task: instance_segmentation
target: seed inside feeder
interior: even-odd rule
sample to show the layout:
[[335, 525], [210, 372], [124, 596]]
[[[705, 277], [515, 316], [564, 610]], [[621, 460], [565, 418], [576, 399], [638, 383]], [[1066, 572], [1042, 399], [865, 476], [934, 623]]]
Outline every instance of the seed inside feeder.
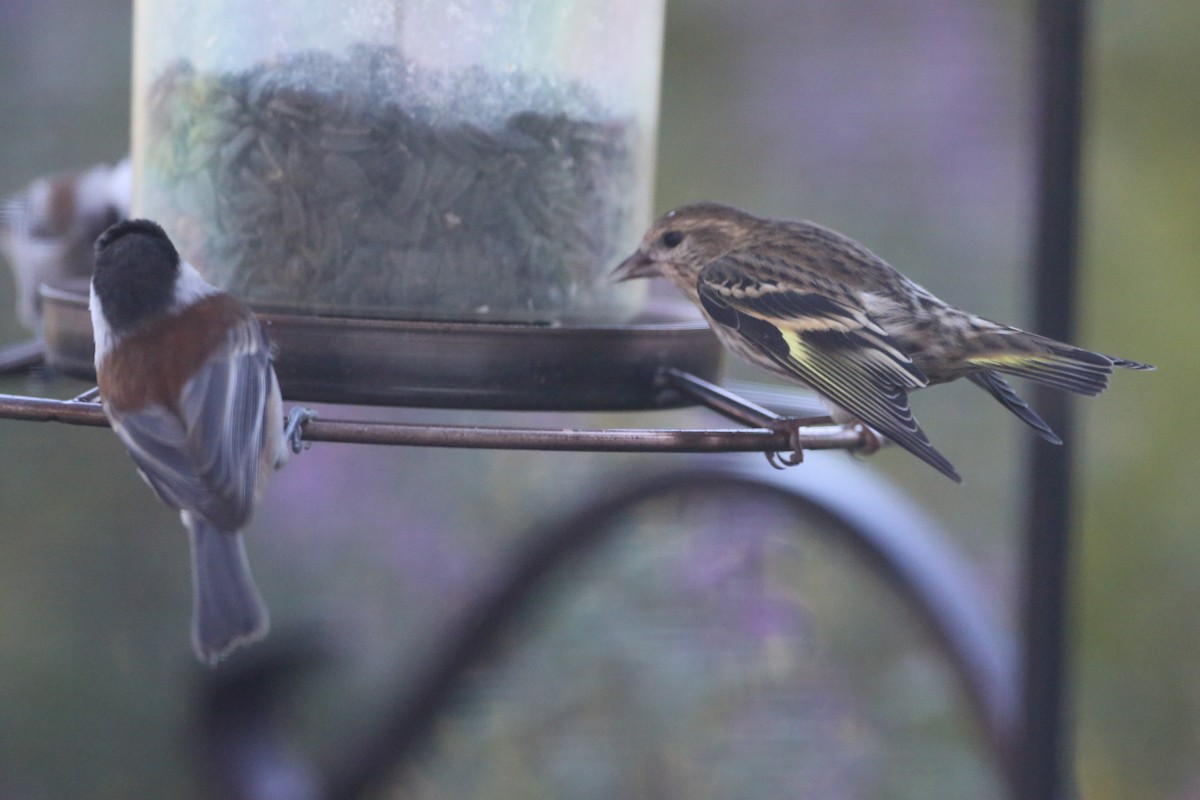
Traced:
[[176, 62], [157, 79], [150, 93], [151, 148], [145, 163], [145, 205], [180, 239], [186, 254], [212, 279], [259, 306], [356, 316], [474, 318], [485, 308], [491, 317], [551, 320], [604, 315], [613, 292], [592, 290], [637, 233], [631, 211], [636, 130], [632, 120], [605, 118], [580, 86], [549, 87], [523, 75], [493, 75], [475, 67], [456, 74], [427, 72], [388, 47], [359, 45], [345, 58], [312, 51], [226, 75], [198, 72], [186, 61]]

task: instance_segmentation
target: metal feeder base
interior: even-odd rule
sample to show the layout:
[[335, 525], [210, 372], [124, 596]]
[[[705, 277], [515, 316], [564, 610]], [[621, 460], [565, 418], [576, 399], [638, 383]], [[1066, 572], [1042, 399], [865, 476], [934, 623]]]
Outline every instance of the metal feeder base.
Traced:
[[[626, 325], [555, 325], [367, 319], [258, 312], [278, 350], [275, 366], [285, 398], [296, 401], [447, 408], [584, 411], [656, 409], [689, 405], [694, 401], [654, 379], [663, 367], [672, 367], [713, 382], [719, 375], [721, 349], [705, 322], [684, 309], [652, 312]], [[65, 374], [93, 380], [93, 347], [86, 280], [42, 289], [47, 364]]]

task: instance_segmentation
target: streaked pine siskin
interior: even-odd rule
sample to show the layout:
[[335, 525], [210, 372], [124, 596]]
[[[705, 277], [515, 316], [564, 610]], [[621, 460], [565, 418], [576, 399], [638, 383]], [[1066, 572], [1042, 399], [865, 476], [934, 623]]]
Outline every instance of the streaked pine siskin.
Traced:
[[950, 306], [904, 276], [865, 247], [842, 235], [812, 222], [765, 219], [713, 202], [680, 207], [662, 216], [646, 234], [638, 250], [614, 270], [616, 280], [664, 276], [698, 306], [723, 344], [733, 353], [788, 380], [808, 386], [822, 398], [836, 422], [865, 424], [956, 481], [962, 480], [949, 461], [935, 449], [911, 413], [906, 395], [912, 390], [965, 377], [981, 387], [1049, 442], [1061, 444], [1059, 437], [1014, 391], [1002, 375], [1012, 375], [1083, 395], [1096, 395], [1105, 389], [1114, 367], [1148, 371], [1152, 366], [1086, 350], [985, 319]]

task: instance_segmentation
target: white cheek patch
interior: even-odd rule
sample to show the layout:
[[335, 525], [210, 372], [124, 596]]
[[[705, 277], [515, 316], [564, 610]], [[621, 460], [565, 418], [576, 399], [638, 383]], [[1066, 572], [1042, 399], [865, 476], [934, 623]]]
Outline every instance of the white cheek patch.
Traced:
[[93, 287], [90, 292], [89, 303], [89, 310], [92, 322], [95, 345], [94, 363], [97, 371], [114, 344], [113, 335], [101, 309], [101, 305]]
[[185, 260], [181, 260], [179, 277], [175, 288], [174, 309], [178, 310], [189, 306], [203, 298], [220, 292], [221, 291], [206, 281], [195, 268]]

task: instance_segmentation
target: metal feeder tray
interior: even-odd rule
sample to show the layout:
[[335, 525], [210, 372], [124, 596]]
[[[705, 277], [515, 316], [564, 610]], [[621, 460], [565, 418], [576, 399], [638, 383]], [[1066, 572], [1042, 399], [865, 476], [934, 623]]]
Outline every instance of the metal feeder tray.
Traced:
[[[719, 374], [721, 349], [710, 329], [690, 308], [670, 307], [653, 310], [628, 324], [525, 324], [368, 319], [288, 314], [256, 309], [278, 351], [275, 366], [284, 395], [291, 400], [326, 403], [538, 411], [605, 411], [674, 408], [695, 402], [654, 378], [668, 366], [714, 382]], [[92, 332], [86, 279], [42, 287], [46, 360], [50, 367], [72, 376], [94, 381]]]

